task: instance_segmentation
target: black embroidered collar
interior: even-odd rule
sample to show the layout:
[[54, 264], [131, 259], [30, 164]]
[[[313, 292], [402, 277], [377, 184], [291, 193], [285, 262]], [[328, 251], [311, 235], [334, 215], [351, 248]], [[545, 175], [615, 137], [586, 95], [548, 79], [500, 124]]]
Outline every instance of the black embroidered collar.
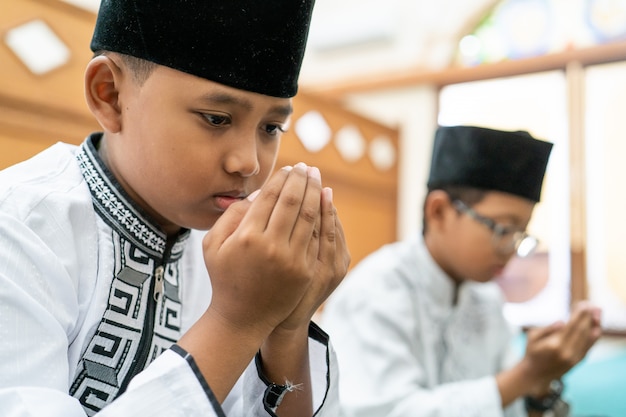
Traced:
[[[97, 146], [102, 137], [102, 133], [93, 133], [83, 142], [76, 157], [78, 161], [84, 178], [90, 190], [95, 209], [107, 224], [154, 256], [159, 257], [165, 252], [167, 236], [143, 210], [134, 203], [118, 182], [99, 156]], [[189, 236], [189, 230], [185, 230], [178, 236], [178, 243], [182, 243]]]

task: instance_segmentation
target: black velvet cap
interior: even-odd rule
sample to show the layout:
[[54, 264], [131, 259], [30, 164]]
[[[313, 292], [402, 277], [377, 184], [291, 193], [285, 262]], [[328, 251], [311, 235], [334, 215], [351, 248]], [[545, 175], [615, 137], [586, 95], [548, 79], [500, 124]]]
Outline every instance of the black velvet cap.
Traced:
[[435, 135], [428, 185], [431, 190], [448, 185], [466, 186], [481, 189], [505, 192], [526, 198], [535, 202], [539, 201], [545, 172], [552, 147], [552, 143], [533, 138], [527, 131], [505, 131], [473, 126], [440, 126]]
[[232, 87], [271, 96], [283, 98], [293, 97], [297, 91], [297, 83], [307, 40], [314, 0], [102, 0], [91, 44], [92, 52], [106, 50], [130, 55]]

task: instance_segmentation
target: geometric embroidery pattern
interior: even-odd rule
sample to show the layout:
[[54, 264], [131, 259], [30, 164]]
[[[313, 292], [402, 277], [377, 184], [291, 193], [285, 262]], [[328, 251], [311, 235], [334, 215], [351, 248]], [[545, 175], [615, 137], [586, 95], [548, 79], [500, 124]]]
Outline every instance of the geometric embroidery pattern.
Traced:
[[143, 247], [145, 251], [155, 257], [160, 257], [164, 253], [166, 242], [165, 236], [156, 228], [142, 218], [143, 217], [133, 205], [129, 203], [125, 193], [115, 181], [111, 173], [102, 162], [92, 141], [101, 139], [100, 135], [93, 135], [83, 143], [76, 157], [85, 180], [91, 192], [94, 207], [103, 220], [127, 239], [136, 243], [137, 247]]
[[[180, 268], [179, 263], [188, 233], [183, 234], [169, 249], [161, 233], [141, 217], [139, 213], [127, 200], [107, 172], [88, 139], [77, 156], [84, 176], [88, 184], [98, 184], [90, 187], [96, 213], [111, 229], [111, 241], [115, 254], [114, 270], [97, 272], [105, 279], [113, 277], [106, 308], [103, 317], [80, 359], [73, 382], [70, 387], [70, 393], [80, 401], [87, 415], [92, 416], [123, 392], [132, 378], [180, 338], [181, 318]], [[153, 295], [155, 282], [154, 276], [156, 267], [164, 267], [164, 292], [156, 302]]]

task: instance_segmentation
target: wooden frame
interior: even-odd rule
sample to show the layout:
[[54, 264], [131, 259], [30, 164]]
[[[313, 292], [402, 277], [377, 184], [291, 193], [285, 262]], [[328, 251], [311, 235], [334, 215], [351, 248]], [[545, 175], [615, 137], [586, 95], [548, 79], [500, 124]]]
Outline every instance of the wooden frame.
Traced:
[[451, 84], [519, 75], [559, 69], [565, 70], [571, 62], [576, 62], [585, 66], [626, 60], [626, 41], [620, 41], [596, 46], [559, 52], [537, 57], [481, 65], [473, 67], [452, 67], [441, 70], [431, 70], [417, 67], [399, 71], [395, 71], [331, 80], [319, 85], [303, 84], [303, 90], [313, 91], [317, 94], [330, 97], [336, 99], [348, 94], [420, 85], [433, 85], [439, 87]]

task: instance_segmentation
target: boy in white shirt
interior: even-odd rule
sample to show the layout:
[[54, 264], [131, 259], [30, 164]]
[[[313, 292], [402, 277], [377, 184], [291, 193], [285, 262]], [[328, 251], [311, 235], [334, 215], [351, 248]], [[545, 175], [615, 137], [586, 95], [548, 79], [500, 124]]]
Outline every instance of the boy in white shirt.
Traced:
[[95, 54], [85, 70], [86, 101], [104, 131], [91, 134], [80, 147], [58, 143], [30, 160], [0, 172], [0, 416], [75, 417], [89, 415], [122, 416], [336, 416], [336, 363], [326, 333], [310, 322], [313, 313], [343, 278], [350, 259], [330, 189], [322, 187], [319, 170], [302, 163], [273, 172], [281, 136], [288, 127], [313, 6], [313, 0], [223, 1], [203, 0], [102, 0], [91, 47]]
[[511, 333], [502, 311], [503, 297], [493, 278], [499, 274], [512, 256], [527, 254], [536, 242], [525, 232], [535, 204], [539, 201], [543, 179], [552, 144], [532, 138], [527, 132], [509, 132], [473, 126], [448, 126], [438, 128], [435, 138], [425, 201], [423, 233], [409, 240], [384, 246], [356, 265], [326, 304], [323, 313], [323, 322], [334, 341], [340, 365], [340, 397], [346, 417], [470, 417], [535, 416], [567, 408], [560, 399], [560, 377], [581, 360], [600, 335], [600, 310], [587, 304], [576, 305], [569, 322], [529, 331], [525, 356], [516, 363], [510, 353]]

